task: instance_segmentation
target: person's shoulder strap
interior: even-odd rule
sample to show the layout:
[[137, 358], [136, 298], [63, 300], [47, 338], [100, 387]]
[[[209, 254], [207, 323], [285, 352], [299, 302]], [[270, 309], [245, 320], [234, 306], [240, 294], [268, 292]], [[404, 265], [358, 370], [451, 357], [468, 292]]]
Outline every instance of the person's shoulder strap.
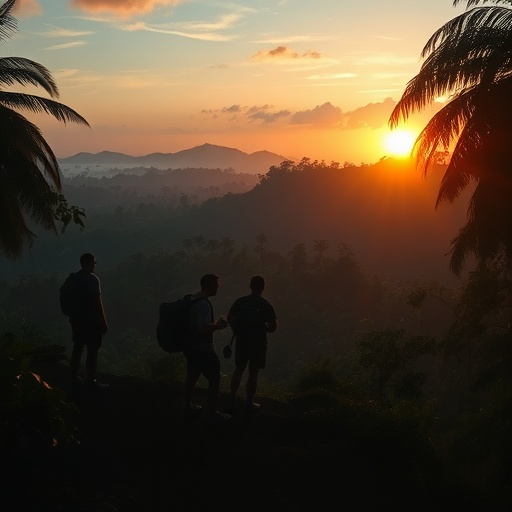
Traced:
[[184, 297], [189, 300], [191, 305], [199, 302], [202, 300], [206, 300], [211, 306], [211, 304], [208, 298], [203, 296], [195, 296], [191, 294], [189, 294]]

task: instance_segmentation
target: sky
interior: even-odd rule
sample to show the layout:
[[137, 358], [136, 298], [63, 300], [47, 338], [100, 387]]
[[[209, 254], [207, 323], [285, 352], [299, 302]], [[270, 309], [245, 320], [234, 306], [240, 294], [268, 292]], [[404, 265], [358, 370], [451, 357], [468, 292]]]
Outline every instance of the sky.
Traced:
[[[304, 157], [328, 162], [373, 163], [390, 154], [384, 142], [389, 116], [409, 80], [417, 74], [421, 65], [421, 51], [430, 36], [445, 23], [465, 10], [463, 5], [454, 8], [451, 0], [18, 0], [14, 14], [19, 22], [19, 32], [7, 41], [0, 41], [0, 56], [26, 57], [46, 66], [54, 76], [60, 91], [59, 100], [81, 114], [92, 127], [60, 123], [45, 116], [25, 114], [38, 125], [58, 158], [82, 152], [116, 151], [139, 157], [153, 152], [172, 153], [207, 143], [235, 148], [248, 153], [267, 150], [297, 161]], [[436, 103], [408, 122], [408, 128], [417, 133], [439, 107]], [[46, 96], [44, 91], [30, 88], [28, 92]]]

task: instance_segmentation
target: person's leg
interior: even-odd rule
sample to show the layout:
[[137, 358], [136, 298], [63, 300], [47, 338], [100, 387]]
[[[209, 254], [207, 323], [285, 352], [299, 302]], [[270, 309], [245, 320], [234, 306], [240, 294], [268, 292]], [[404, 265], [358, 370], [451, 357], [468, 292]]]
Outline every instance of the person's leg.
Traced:
[[210, 415], [217, 414], [218, 408], [218, 399], [220, 384], [220, 375], [213, 378], [209, 379], [207, 394], [208, 407], [208, 411]]
[[257, 367], [253, 367], [249, 366], [248, 375], [246, 386], [246, 402], [250, 407], [254, 402], [254, 397], [256, 393], [259, 369]]
[[218, 398], [221, 378], [220, 367], [220, 361], [217, 355], [213, 349], [203, 354], [202, 372], [208, 381], [207, 398], [209, 415], [213, 416], [218, 414]]
[[234, 411], [237, 406], [237, 395], [240, 384], [249, 359], [249, 354], [247, 345], [237, 339], [237, 342], [235, 348], [235, 369], [232, 375], [230, 385], [230, 408]]
[[97, 366], [99, 347], [95, 345], [89, 344], [87, 347], [87, 353], [85, 365], [86, 369], [86, 382], [90, 384], [94, 383], [96, 378]]
[[76, 383], [78, 379], [78, 374], [79, 370], [84, 346], [78, 342], [74, 342], [70, 362], [70, 367], [72, 382]]
[[245, 368], [242, 368], [236, 367], [232, 375], [230, 385], [231, 400], [236, 401], [237, 394], [241, 381]]
[[248, 376], [246, 384], [246, 406], [252, 409], [257, 408], [260, 406], [254, 402], [254, 397], [256, 393], [257, 387], [259, 370], [265, 368], [266, 364], [267, 343], [264, 339], [252, 344], [248, 367]]
[[191, 408], [192, 400], [192, 394], [198, 380], [200, 376], [200, 371], [193, 367], [188, 367], [187, 372], [186, 379], [184, 385], [184, 407], [187, 411]]

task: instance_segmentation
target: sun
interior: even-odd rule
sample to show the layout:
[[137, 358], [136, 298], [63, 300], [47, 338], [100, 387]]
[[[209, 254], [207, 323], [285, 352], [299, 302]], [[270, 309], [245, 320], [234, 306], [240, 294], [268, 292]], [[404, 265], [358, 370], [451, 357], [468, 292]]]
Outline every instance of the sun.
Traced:
[[410, 156], [415, 140], [414, 134], [409, 130], [403, 130], [397, 129], [386, 134], [383, 142], [386, 150], [391, 156], [403, 158]]

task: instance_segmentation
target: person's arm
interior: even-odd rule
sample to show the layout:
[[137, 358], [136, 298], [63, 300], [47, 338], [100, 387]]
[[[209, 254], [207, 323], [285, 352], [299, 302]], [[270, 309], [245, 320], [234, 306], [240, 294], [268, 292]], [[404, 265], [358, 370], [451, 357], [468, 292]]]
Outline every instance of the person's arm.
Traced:
[[227, 321], [229, 325], [234, 332], [235, 329], [235, 323], [236, 319], [235, 310], [235, 304], [233, 304], [229, 310], [228, 313], [227, 317]]
[[271, 333], [276, 331], [277, 329], [277, 319], [275, 318], [271, 320], [267, 322], [266, 321], [267, 328], [267, 332]]
[[273, 306], [269, 303], [267, 303], [267, 316], [268, 320], [266, 321], [267, 331], [267, 332], [271, 333], [276, 331], [277, 329], [277, 319]]
[[218, 330], [224, 329], [228, 326], [228, 322], [220, 316], [216, 322], [202, 323], [198, 325], [198, 330], [199, 334], [210, 334]]
[[203, 335], [207, 335], [211, 334], [216, 331], [226, 328], [228, 324], [224, 318], [220, 317], [217, 321], [213, 322], [211, 320], [211, 307], [208, 301], [204, 300], [200, 300], [194, 307], [198, 308], [198, 313], [197, 330], [199, 334]]
[[94, 291], [96, 299], [96, 306], [98, 318], [101, 329], [102, 334], [106, 334], [108, 328], [103, 303], [102, 301], [101, 286], [99, 278], [93, 274], [95, 291]]
[[108, 326], [107, 324], [106, 317], [102, 300], [101, 292], [98, 296], [98, 302], [99, 316], [101, 324], [102, 330], [102, 334], [106, 334], [108, 330]]

